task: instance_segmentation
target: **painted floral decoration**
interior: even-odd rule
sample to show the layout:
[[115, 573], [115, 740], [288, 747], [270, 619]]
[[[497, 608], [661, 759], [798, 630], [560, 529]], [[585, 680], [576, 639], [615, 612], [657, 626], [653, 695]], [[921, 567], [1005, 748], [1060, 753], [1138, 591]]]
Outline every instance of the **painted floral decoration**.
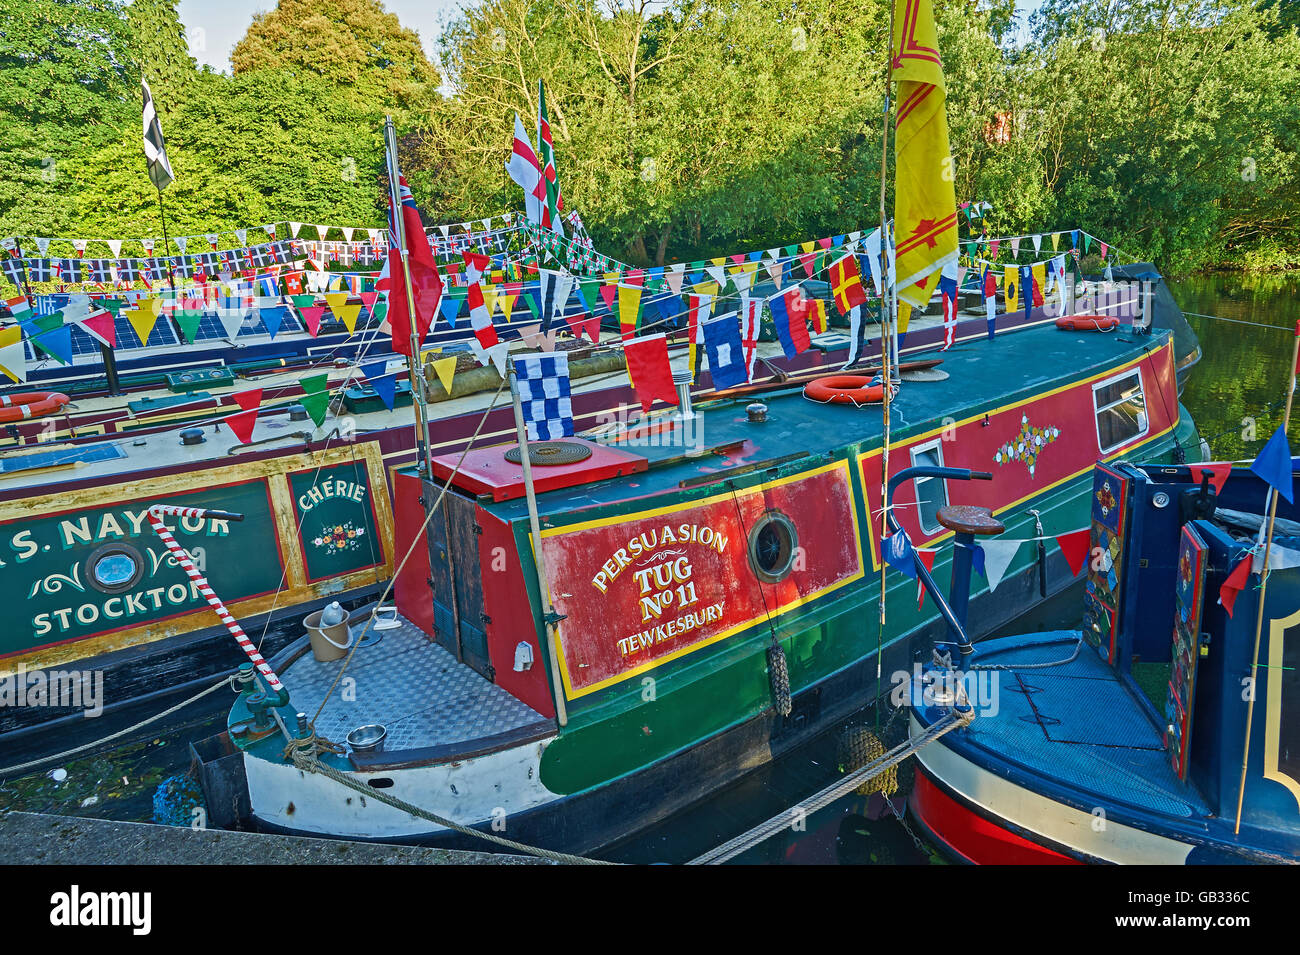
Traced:
[[313, 539], [313, 545], [331, 552], [360, 549], [361, 544], [360, 538], [365, 534], [365, 527], [355, 527], [351, 522], [329, 528], [325, 528], [320, 535]]

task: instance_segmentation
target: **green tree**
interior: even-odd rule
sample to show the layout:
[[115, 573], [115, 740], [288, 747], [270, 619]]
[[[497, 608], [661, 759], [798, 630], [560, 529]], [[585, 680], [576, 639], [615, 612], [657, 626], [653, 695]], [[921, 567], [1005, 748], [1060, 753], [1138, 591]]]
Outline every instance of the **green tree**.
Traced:
[[166, 119], [171, 115], [176, 99], [183, 94], [197, 72], [195, 60], [190, 55], [187, 36], [176, 9], [176, 0], [132, 0], [126, 8], [126, 16], [131, 32], [131, 45], [134, 70], [148, 80], [160, 116]]
[[0, 153], [0, 235], [54, 234], [74, 224], [70, 174], [85, 153], [115, 138], [132, 114], [126, 98], [133, 85], [129, 56], [130, 34], [121, 6], [111, 0], [8, 0], [0, 6], [0, 134], [6, 146]]
[[418, 34], [402, 26], [396, 15], [386, 12], [379, 0], [280, 0], [273, 11], [255, 14], [249, 29], [232, 51], [231, 62], [236, 75], [262, 70], [282, 71], [295, 77], [316, 76], [326, 80], [367, 114], [394, 111], [405, 113], [422, 111], [436, 92], [440, 79], [424, 53]]

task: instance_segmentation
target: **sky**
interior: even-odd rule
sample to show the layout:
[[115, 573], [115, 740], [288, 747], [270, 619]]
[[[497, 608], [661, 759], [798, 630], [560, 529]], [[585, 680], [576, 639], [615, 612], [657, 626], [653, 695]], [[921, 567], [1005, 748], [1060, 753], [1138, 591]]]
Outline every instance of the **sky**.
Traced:
[[[276, 0], [181, 0], [178, 7], [181, 20], [189, 34], [191, 54], [202, 64], [207, 64], [217, 70], [228, 72], [230, 51], [246, 31], [255, 13], [272, 9]], [[430, 58], [436, 62], [434, 46], [442, 24], [467, 0], [384, 0], [385, 9], [397, 15], [404, 26], [418, 33]], [[1041, 5], [1042, 0], [1016, 0], [1016, 10], [1022, 14]]]

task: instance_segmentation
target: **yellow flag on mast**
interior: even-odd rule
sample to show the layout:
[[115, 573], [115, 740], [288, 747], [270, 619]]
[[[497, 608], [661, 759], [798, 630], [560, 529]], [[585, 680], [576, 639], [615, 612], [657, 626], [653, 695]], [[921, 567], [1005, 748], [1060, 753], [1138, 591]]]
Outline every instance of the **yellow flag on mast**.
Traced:
[[894, 27], [891, 55], [891, 79], [898, 83], [895, 143], [895, 222], [896, 270], [899, 299], [916, 307], [925, 308], [941, 268], [958, 260], [957, 215], [946, 109], [945, 85], [931, 0], [895, 0]]

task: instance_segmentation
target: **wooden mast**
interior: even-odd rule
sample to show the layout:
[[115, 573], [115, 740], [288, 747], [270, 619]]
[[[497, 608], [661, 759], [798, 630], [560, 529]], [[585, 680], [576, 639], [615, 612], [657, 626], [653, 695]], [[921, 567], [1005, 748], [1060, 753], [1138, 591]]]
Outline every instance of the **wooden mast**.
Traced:
[[[1243, 754], [1235, 819], [1234, 834], [1239, 834], [1240, 830], [1251, 737], [1254, 705], [1258, 693], [1257, 682], [1261, 637], [1265, 610], [1271, 546], [1274, 534], [1278, 493], [1276, 489], [1270, 489], [1267, 526], [1262, 557], [1261, 575], [1254, 640], [1254, 648], [1251, 660], [1250, 695], [1248, 705]], [[1300, 362], [1300, 322], [1297, 322], [1292, 358], [1289, 384], [1282, 423], [1282, 431], [1284, 436], [1289, 426], [1297, 380], [1297, 367]]]

